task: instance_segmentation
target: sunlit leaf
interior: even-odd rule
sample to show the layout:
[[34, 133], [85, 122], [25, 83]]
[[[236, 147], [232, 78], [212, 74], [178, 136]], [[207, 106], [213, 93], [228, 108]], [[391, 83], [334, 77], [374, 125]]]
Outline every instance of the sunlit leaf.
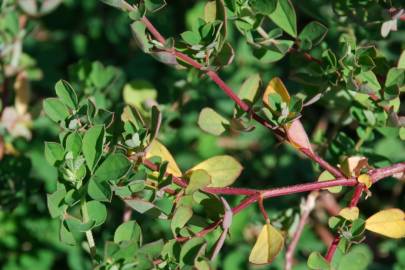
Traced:
[[150, 143], [149, 149], [146, 155], [146, 158], [150, 158], [154, 156], [160, 157], [163, 161], [167, 161], [168, 163], [167, 169], [166, 172], [178, 177], [179, 177], [183, 174], [182, 173], [173, 157], [165, 146], [155, 139], [151, 144]]
[[197, 170], [201, 169], [206, 171], [211, 177], [211, 183], [208, 187], [225, 187], [231, 185], [237, 178], [240, 174], [243, 168], [237, 160], [230, 156], [222, 155], [224, 156], [216, 156], [208, 159], [198, 164], [186, 172], [188, 173]]
[[280, 95], [282, 99], [283, 102], [289, 103], [290, 99], [290, 96], [287, 89], [286, 88], [280, 78], [276, 77], [275, 76], [269, 83], [263, 95], [263, 103], [269, 106], [268, 101], [270, 93], [271, 94], [276, 93]]
[[400, 209], [392, 208], [394, 209], [389, 209], [380, 211], [370, 217], [366, 221], [366, 229], [385, 236], [392, 238], [401, 238], [405, 237], [405, 213]]
[[267, 264], [272, 262], [282, 249], [284, 244], [284, 239], [280, 232], [276, 229], [269, 223], [262, 227], [262, 229], [250, 254], [249, 258], [249, 262], [256, 264]]
[[342, 209], [341, 209], [338, 215], [346, 219], [351, 221], [356, 220], [359, 216], [359, 209], [356, 207], [347, 207]]

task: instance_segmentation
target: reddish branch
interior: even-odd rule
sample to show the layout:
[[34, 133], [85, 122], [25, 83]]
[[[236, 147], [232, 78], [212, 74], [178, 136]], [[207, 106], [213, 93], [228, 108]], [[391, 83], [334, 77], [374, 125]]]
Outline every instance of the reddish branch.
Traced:
[[[270, 189], [266, 190], [258, 190], [239, 188], [205, 188], [204, 191], [215, 194], [230, 195], [246, 195], [247, 197], [238, 205], [231, 210], [236, 214], [251, 204], [261, 199], [280, 196], [302, 192], [318, 190], [324, 188], [336, 186], [357, 186], [355, 192], [351, 201], [350, 206], [357, 205], [363, 190], [363, 185], [358, 184], [357, 179], [353, 178], [348, 179], [343, 176], [339, 169], [333, 166], [316, 154], [304, 148], [298, 150], [305, 155], [335, 176], [336, 180], [295, 185], [294, 186]], [[269, 129], [280, 139], [288, 139], [285, 133], [280, 129], [271, 125], [270, 123], [255, 113], [247, 103], [243, 102], [223, 80], [219, 76], [215, 71], [209, 70], [195, 60], [184, 54], [173, 49], [168, 50], [179, 59], [191, 66], [203, 72], [227, 95], [244, 111], [248, 113], [256, 121]], [[395, 165], [375, 170], [370, 172], [370, 176], [374, 182], [391, 175], [405, 171], [405, 163], [400, 163]], [[142, 17], [141, 20], [154, 38], [164, 45], [166, 40], [146, 17]], [[327, 259], [330, 260], [333, 256], [335, 250], [339, 242], [339, 238], [337, 236], [328, 250]], [[187, 187], [187, 182], [180, 178], [173, 176], [173, 182], [182, 187]], [[216, 222], [202, 231], [203, 235], [208, 232], [217, 227], [218, 223]], [[156, 165], [146, 160], [145, 165], [152, 169]], [[127, 3], [123, 8], [129, 11], [135, 9]], [[305, 55], [308, 61], [312, 61], [319, 62], [309, 55]]]
[[[220, 188], [208, 187], [202, 190], [208, 193], [222, 195], [243, 195], [247, 196], [240, 204], [232, 209], [233, 213], [236, 214], [251, 204], [259, 200], [261, 194], [265, 200], [267, 198], [277, 197], [299, 193], [318, 190], [338, 186], [354, 186], [363, 187], [358, 185], [357, 179], [353, 177], [354, 178], [338, 178], [334, 180], [318, 182], [313, 182], [277, 188], [265, 189], [260, 190], [258, 189], [254, 189], [231, 187], [224, 187]], [[373, 184], [384, 178], [398, 173], [405, 172], [405, 162], [404, 162], [370, 171], [370, 176], [373, 180]], [[181, 178], [172, 175], [173, 182], [183, 188], [187, 187], [187, 181]], [[144, 158], [143, 164], [151, 170], [158, 171], [158, 166], [149, 160]], [[351, 204], [352, 207], [357, 203], [362, 193], [358, 191], [354, 195]], [[166, 173], [167, 176], [170, 175]]]
[[[253, 119], [262, 125], [269, 129], [280, 139], [284, 138], [288, 139], [283, 130], [273, 126], [266, 120], [254, 112], [250, 106], [239, 98], [233, 91], [220, 77], [215, 71], [209, 70], [199, 63], [190, 57], [174, 49], [170, 49], [169, 52], [173, 53], [177, 58], [183, 61], [193, 67], [205, 73], [212, 81], [216, 83], [221, 90], [228, 96], [244, 111], [250, 114]], [[302, 149], [299, 149], [300, 151], [311, 159], [316, 162], [323, 168], [331, 173], [338, 178], [344, 176], [336, 169], [331, 165], [316, 154], [311, 152], [310, 156], [308, 151], [302, 151]], [[158, 41], [163, 44], [167, 41], [165, 39], [161, 34], [146, 17], [142, 17], [141, 20], [144, 24], [152, 36]]]

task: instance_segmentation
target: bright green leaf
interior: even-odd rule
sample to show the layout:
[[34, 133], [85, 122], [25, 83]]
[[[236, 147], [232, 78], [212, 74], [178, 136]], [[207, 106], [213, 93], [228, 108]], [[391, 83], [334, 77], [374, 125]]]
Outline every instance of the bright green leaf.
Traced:
[[49, 163], [54, 166], [58, 161], [62, 161], [64, 158], [64, 150], [62, 146], [58, 143], [49, 142], [45, 142], [45, 157], [48, 162]]
[[137, 222], [132, 220], [121, 224], [116, 230], [114, 234], [114, 242], [118, 244], [121, 242], [126, 241], [134, 241], [141, 242], [142, 236], [141, 228], [140, 227], [137, 223]]
[[297, 20], [295, 11], [293, 6], [290, 0], [278, 0], [276, 8], [269, 16], [274, 23], [281, 28], [290, 35], [294, 37], [297, 37]]
[[94, 174], [92, 179], [98, 182], [110, 181], [113, 182], [118, 182], [118, 180], [127, 174], [130, 169], [132, 165], [126, 156], [120, 153], [113, 153], [108, 156], [97, 169]]
[[59, 216], [63, 215], [64, 211], [67, 207], [62, 203], [66, 194], [66, 190], [64, 186], [60, 185], [57, 190], [53, 193], [51, 194], [47, 194], [47, 203], [48, 209], [52, 218], [55, 218]]
[[93, 171], [101, 157], [104, 144], [105, 130], [104, 126], [98, 125], [87, 130], [83, 138], [82, 151], [84, 155], [87, 165], [91, 171]]
[[63, 103], [72, 109], [77, 109], [78, 101], [77, 96], [71, 85], [66, 81], [62, 80], [61, 80], [56, 83], [55, 88], [56, 94], [60, 99]]
[[74, 157], [77, 157], [81, 151], [82, 147], [82, 140], [78, 132], [74, 132], [70, 134], [69, 134], [66, 140], [66, 151], [68, 152], [72, 152]]
[[191, 207], [184, 206], [180, 206], [175, 210], [171, 223], [171, 228], [174, 235], [177, 235], [177, 230], [183, 228], [191, 218], [193, 216], [193, 212], [191, 208]]
[[66, 119], [69, 115], [69, 112], [67, 107], [57, 98], [47, 98], [43, 103], [43, 108], [48, 117], [52, 120], [56, 122], [62, 121]]
[[318, 252], [312, 252], [309, 257], [307, 263], [308, 267], [311, 269], [317, 270], [320, 269], [324, 270], [331, 269], [329, 262]]
[[98, 201], [90, 201], [86, 203], [87, 205], [88, 212], [89, 218], [90, 220], [95, 222], [94, 227], [99, 226], [104, 223], [107, 217], [107, 211], [106, 206], [102, 203]]

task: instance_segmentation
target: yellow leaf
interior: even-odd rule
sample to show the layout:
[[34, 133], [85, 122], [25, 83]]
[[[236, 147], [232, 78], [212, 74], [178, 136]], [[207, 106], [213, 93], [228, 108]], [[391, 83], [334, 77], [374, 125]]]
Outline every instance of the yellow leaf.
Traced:
[[181, 177], [182, 173], [173, 157], [165, 146], [155, 139], [151, 144], [149, 150], [146, 155], [146, 158], [150, 158], [154, 156], [156, 156], [160, 157], [163, 161], [167, 161], [168, 162], [167, 173], [169, 173], [177, 177]]
[[207, 187], [225, 187], [230, 185], [234, 183], [234, 182], [240, 174], [243, 168], [241, 164], [237, 160], [230, 156], [224, 155], [216, 156], [203, 161], [187, 171], [186, 174], [188, 174], [196, 170], [205, 170], [211, 177], [211, 184]]
[[30, 100], [30, 86], [29, 81], [25, 73], [26, 72], [20, 72], [17, 76], [14, 84], [15, 94], [15, 107], [19, 114], [23, 115], [27, 112], [28, 104]]
[[358, 182], [363, 184], [368, 188], [370, 188], [372, 184], [372, 180], [370, 176], [367, 174], [361, 174], [357, 179]]
[[343, 171], [347, 177], [355, 177], [359, 175], [362, 169], [368, 167], [368, 159], [364, 157], [360, 156], [354, 156], [346, 158], [343, 162], [342, 161], [341, 167]]
[[249, 258], [249, 262], [256, 264], [267, 264], [272, 262], [282, 249], [284, 244], [284, 239], [280, 232], [276, 229], [269, 223], [263, 226], [261, 231], [251, 252]]
[[286, 88], [280, 78], [276, 77], [269, 82], [269, 83], [263, 95], [263, 103], [269, 106], [268, 102], [268, 98], [270, 94], [275, 93], [279, 94], [281, 96], [282, 100], [288, 104], [290, 101], [290, 96], [287, 89]]
[[347, 207], [342, 209], [341, 209], [338, 215], [346, 219], [351, 221], [356, 220], [359, 216], [359, 209], [356, 207]]
[[405, 213], [400, 209], [394, 208], [380, 211], [368, 218], [366, 222], [365, 228], [370, 231], [392, 238], [401, 238], [405, 237]]
[[285, 127], [287, 131], [287, 135], [290, 142], [295, 148], [304, 148], [308, 149], [312, 152], [313, 152], [312, 147], [306, 132], [302, 124], [299, 119], [295, 119], [292, 123]]

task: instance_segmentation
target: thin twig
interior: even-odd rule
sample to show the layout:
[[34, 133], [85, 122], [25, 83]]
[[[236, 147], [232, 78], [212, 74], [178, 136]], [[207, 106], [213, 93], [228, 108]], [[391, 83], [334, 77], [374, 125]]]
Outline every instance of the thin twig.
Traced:
[[313, 191], [308, 195], [307, 199], [301, 206], [301, 215], [299, 223], [297, 228], [293, 235], [292, 239], [290, 243], [287, 248], [287, 250], [285, 256], [285, 270], [291, 270], [293, 265], [294, 257], [294, 253], [298, 243], [303, 231], [304, 227], [307, 223], [309, 216], [313, 209], [314, 209], [316, 200], [319, 195], [319, 191]]
[[[275, 134], [278, 139], [288, 138], [283, 130], [272, 125], [266, 120], [254, 112], [250, 106], [239, 98], [234, 92], [220, 77], [216, 72], [205, 68], [199, 63], [187, 55], [180, 52], [174, 49], [167, 50], [176, 56], [176, 57], [195, 68], [205, 73], [212, 81], [216, 83], [221, 90], [227, 95], [244, 111], [250, 114], [253, 119], [265, 127], [269, 129]], [[145, 26], [154, 38], [161, 43], [164, 44], [166, 40], [148, 19], [146, 16], [141, 18], [141, 21]], [[327, 170], [333, 168], [333, 166], [316, 154], [309, 155], [303, 152], [307, 156], [314, 161], [318, 163]], [[338, 177], [342, 175], [336, 174], [338, 170], [336, 169], [329, 172]]]

